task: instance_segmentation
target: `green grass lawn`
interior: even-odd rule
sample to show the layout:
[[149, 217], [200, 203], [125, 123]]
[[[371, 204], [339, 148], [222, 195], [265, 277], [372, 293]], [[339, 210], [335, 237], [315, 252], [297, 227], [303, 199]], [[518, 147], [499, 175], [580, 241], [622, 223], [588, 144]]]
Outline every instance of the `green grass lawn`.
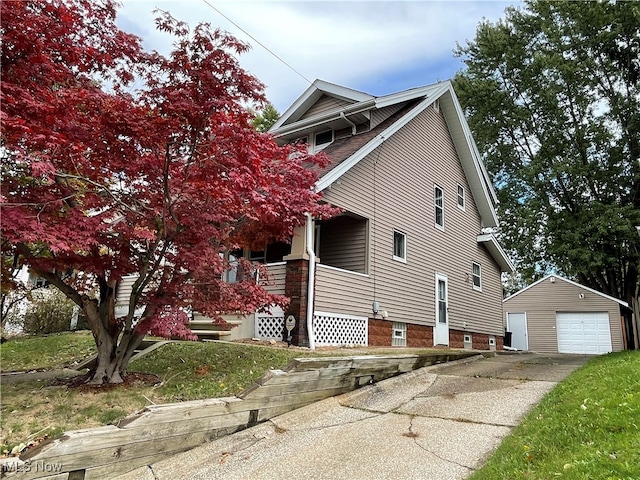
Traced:
[[[28, 379], [20, 381], [4, 381], [0, 387], [1, 410], [0, 427], [1, 433], [0, 452], [10, 451], [14, 446], [75, 429], [92, 427], [114, 422], [148, 405], [216, 397], [231, 396], [241, 392], [269, 369], [284, 367], [294, 358], [311, 354], [301, 350], [206, 342], [176, 342], [164, 346], [129, 364], [129, 371], [156, 374], [159, 380], [153, 384], [84, 389], [56, 385], [54, 379]], [[49, 369], [57, 369], [77, 363], [96, 352], [93, 338], [88, 331], [35, 337], [30, 336], [9, 341], [0, 346], [1, 372]]]
[[640, 351], [616, 353], [594, 358], [556, 387], [528, 414], [520, 425], [504, 441], [484, 467], [471, 476], [471, 480], [511, 480], [515, 479], [542, 480], [560, 479], [567, 480], [640, 480]]
[[43, 336], [26, 336], [17, 338], [2, 344], [0, 348], [0, 370], [4, 372], [21, 371], [39, 369], [61, 368], [84, 359], [96, 353], [94, 338], [89, 332], [82, 331], [72, 333], [54, 334]]

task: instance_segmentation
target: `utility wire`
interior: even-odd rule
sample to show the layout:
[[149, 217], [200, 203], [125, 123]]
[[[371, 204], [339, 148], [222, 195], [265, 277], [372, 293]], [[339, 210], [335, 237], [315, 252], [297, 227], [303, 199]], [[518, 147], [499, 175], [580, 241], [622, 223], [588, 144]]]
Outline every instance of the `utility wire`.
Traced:
[[291, 70], [303, 79], [310, 85], [314, 84], [300, 72], [288, 63], [256, 38], [238, 24], [223, 13], [219, 9], [214, 6], [207, 0], [202, 0], [204, 3], [228, 21], [259, 45]]

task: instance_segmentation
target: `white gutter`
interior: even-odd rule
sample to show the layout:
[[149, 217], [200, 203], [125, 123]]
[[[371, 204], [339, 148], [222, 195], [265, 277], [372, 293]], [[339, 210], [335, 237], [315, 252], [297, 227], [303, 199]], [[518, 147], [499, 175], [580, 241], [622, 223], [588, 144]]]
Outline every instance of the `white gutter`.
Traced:
[[293, 134], [303, 130], [321, 125], [331, 121], [341, 119], [341, 114], [352, 115], [364, 112], [375, 106], [375, 100], [366, 100], [368, 101], [361, 102], [322, 114], [284, 126], [269, 131], [274, 137], [278, 138], [287, 135]]
[[344, 112], [341, 112], [340, 117], [344, 120], [351, 125], [352, 129], [352, 135], [356, 135], [357, 131], [357, 127], [355, 123], [350, 120], [345, 116]]
[[316, 258], [313, 246], [313, 239], [312, 218], [310, 214], [306, 212], [306, 234], [305, 236], [306, 250], [309, 257], [309, 267], [306, 316], [307, 314], [307, 330], [309, 341], [309, 347], [311, 350], [315, 350], [315, 338], [313, 328], [314, 309], [315, 277], [315, 268]]

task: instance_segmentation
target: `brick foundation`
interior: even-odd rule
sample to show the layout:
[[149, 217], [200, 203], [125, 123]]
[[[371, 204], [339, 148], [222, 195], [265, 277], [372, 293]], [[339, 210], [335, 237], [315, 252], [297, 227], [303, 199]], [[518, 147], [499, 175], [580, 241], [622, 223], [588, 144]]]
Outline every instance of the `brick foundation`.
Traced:
[[480, 350], [490, 350], [489, 341], [489, 335], [485, 334], [477, 333], [472, 333], [472, 348]]
[[[307, 287], [308, 283], [309, 267], [308, 260], [300, 259], [287, 261], [285, 276], [285, 295], [290, 298], [290, 303], [288, 308], [285, 313], [285, 318], [289, 315], [293, 315], [296, 320], [296, 327], [291, 331], [293, 345], [308, 347], [309, 343], [307, 327]], [[288, 330], [284, 329], [282, 338], [286, 341]]]
[[368, 346], [391, 346], [392, 338], [392, 322], [378, 319], [368, 319]]
[[456, 330], [449, 330], [449, 348], [464, 348], [464, 336], [465, 332], [460, 331]]
[[[393, 322], [385, 320], [369, 318], [368, 323], [368, 346], [374, 346], [387, 347], [392, 346], [392, 330]], [[426, 348], [433, 347], [433, 327], [414, 324], [407, 324], [407, 347], [416, 348]]]
[[418, 348], [428, 348], [433, 347], [433, 327], [414, 324], [407, 324], [407, 347]]
[[[464, 335], [467, 334], [472, 336], [472, 348], [478, 350], [483, 350], [487, 351], [491, 349], [489, 342], [489, 336], [491, 335], [473, 332], [467, 332], [455, 330], [450, 330], [450, 341], [449, 348], [464, 348]], [[495, 335], [496, 345], [496, 350], [503, 350], [503, 337]]]

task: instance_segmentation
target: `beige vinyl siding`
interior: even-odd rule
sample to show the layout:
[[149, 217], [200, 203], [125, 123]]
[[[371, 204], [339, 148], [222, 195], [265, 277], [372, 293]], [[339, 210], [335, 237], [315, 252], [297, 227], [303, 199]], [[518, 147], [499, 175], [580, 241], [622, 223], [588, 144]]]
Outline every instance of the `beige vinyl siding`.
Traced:
[[[556, 312], [608, 312], [612, 346], [612, 351], [622, 351], [623, 343], [619, 304], [613, 301], [564, 281], [557, 277], [554, 284], [547, 279], [510, 299], [504, 302], [505, 326], [508, 313], [526, 313], [527, 323], [529, 350], [547, 353], [558, 353], [556, 326]], [[584, 293], [584, 299], [579, 298], [579, 293]]]
[[394, 105], [377, 110], [372, 110], [371, 117], [370, 128], [374, 128], [395, 113], [405, 106], [402, 102]]
[[334, 268], [319, 264], [316, 271], [315, 311], [321, 311], [366, 317], [371, 317], [371, 304], [373, 300], [371, 296], [372, 288], [372, 280], [369, 276], [348, 271]]
[[348, 270], [360, 273], [366, 273], [367, 269], [367, 247], [366, 243], [367, 239], [367, 225], [366, 221], [359, 221], [346, 217], [337, 217], [320, 225], [321, 233], [319, 249], [319, 259], [321, 263]]
[[268, 293], [272, 294], [285, 295], [285, 289], [286, 263], [278, 263], [274, 264], [267, 264], [268, 278], [263, 280], [262, 285]]
[[[485, 249], [477, 244], [476, 236], [481, 232], [480, 217], [442, 115], [433, 108], [428, 108], [340, 178], [340, 182], [324, 192], [325, 198], [333, 204], [370, 219], [370, 247], [369, 274], [376, 279], [376, 293], [370, 281], [369, 299], [379, 301], [381, 310], [387, 310], [390, 321], [435, 325], [435, 273], [446, 275], [448, 280], [450, 328], [469, 331], [497, 335], [503, 335], [502, 312], [502, 288], [499, 268]], [[435, 183], [444, 189], [445, 228], [442, 232], [434, 227], [433, 193]], [[393, 229], [401, 230], [407, 237], [407, 264], [393, 260]], [[473, 261], [482, 265], [482, 292], [473, 290], [471, 276]], [[322, 300], [338, 303], [345, 290], [336, 283], [335, 288], [321, 287], [336, 298]], [[466, 188], [466, 211], [457, 208], [457, 184]]]
[[326, 113], [330, 111], [338, 110], [340, 108], [345, 106], [350, 105], [350, 102], [326, 95], [322, 95], [320, 99], [303, 114], [299, 120], [302, 120]]
[[117, 306], [126, 307], [128, 306], [133, 284], [134, 284], [138, 277], [137, 275], [128, 275], [124, 276], [117, 286], [116, 303]]

